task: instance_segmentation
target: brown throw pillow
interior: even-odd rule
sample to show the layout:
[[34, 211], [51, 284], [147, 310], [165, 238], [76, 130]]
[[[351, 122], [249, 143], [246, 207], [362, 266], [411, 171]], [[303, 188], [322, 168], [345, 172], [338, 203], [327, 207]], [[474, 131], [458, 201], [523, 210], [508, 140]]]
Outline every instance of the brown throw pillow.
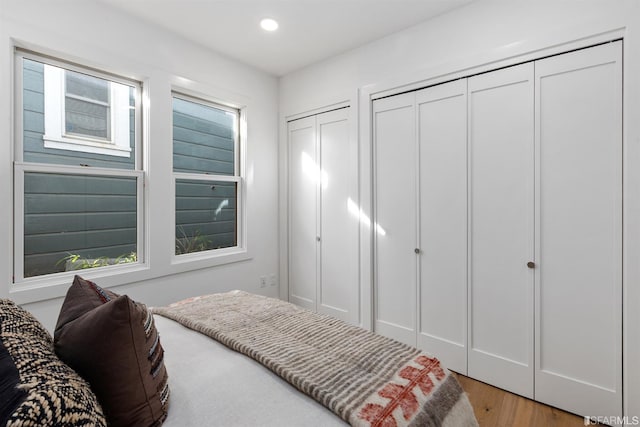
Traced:
[[88, 383], [55, 355], [53, 348], [53, 341], [49, 333], [32, 315], [9, 300], [0, 298], [0, 426], [13, 426], [106, 427], [107, 423], [100, 406]]
[[164, 354], [151, 312], [142, 304], [135, 302], [125, 295], [119, 295], [101, 288], [94, 283], [77, 276], [68, 291], [59, 316], [54, 335], [55, 350], [59, 357], [89, 382], [103, 408], [109, 425], [113, 427], [128, 426], [144, 427], [161, 425], [167, 414], [169, 393], [166, 370], [164, 366]]

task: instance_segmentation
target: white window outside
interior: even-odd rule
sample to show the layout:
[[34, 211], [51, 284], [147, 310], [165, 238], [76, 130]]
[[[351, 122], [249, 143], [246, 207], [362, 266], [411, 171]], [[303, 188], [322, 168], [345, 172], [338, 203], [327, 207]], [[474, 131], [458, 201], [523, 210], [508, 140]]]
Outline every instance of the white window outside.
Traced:
[[124, 157], [129, 157], [131, 153], [130, 142], [130, 115], [129, 86], [86, 74], [68, 70], [44, 63], [45, 122], [44, 147], [49, 148]]

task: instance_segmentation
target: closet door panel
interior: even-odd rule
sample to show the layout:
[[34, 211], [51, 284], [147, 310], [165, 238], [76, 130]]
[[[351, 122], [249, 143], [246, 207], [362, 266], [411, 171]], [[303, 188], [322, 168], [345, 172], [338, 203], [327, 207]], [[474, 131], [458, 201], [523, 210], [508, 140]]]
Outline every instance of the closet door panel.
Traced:
[[622, 415], [621, 393], [622, 227], [622, 136], [621, 43], [617, 42], [542, 60], [536, 62], [537, 163], [539, 183], [537, 197], [537, 241], [539, 266], [536, 272], [537, 339], [536, 344], [536, 399], [581, 414]]
[[289, 192], [290, 196], [289, 211], [289, 301], [316, 311], [317, 241], [317, 190], [320, 177], [318, 163], [316, 157], [316, 117], [310, 117], [293, 121], [288, 123], [290, 162]]
[[533, 63], [528, 63], [469, 78], [469, 158], [470, 188], [469, 206], [470, 224], [469, 243], [470, 295], [468, 372], [470, 376], [527, 397], [533, 397], [533, 271], [527, 268], [527, 262], [532, 261], [534, 253], [533, 214], [534, 106]]
[[419, 123], [418, 128], [420, 171], [420, 297], [418, 347], [435, 355], [450, 369], [465, 374], [467, 370], [467, 303], [467, 134], [466, 130], [467, 112], [467, 83], [465, 79], [421, 90], [416, 95]]
[[318, 299], [318, 311], [352, 323], [357, 323], [359, 319], [358, 313], [359, 259], [358, 245], [359, 209], [357, 205], [358, 198], [357, 155], [357, 145], [355, 139], [351, 138], [348, 123], [348, 109], [342, 109], [317, 115], [317, 127], [320, 152], [321, 175], [320, 180], [321, 191], [320, 224], [320, 275]]
[[375, 221], [372, 225], [375, 243], [375, 266], [376, 270], [375, 290], [374, 325], [376, 332], [389, 336], [410, 345], [416, 346], [416, 255], [414, 251], [417, 246], [416, 227], [416, 154], [414, 92], [379, 100], [373, 102], [374, 123], [375, 179]]

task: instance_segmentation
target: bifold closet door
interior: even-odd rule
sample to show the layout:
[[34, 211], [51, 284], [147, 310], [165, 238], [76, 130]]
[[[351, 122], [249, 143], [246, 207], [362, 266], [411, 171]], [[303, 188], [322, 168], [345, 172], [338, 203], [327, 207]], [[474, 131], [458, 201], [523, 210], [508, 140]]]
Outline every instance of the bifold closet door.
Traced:
[[289, 300], [299, 305], [355, 324], [359, 323], [359, 229], [357, 140], [350, 135], [348, 108], [343, 108], [288, 122], [289, 159]]
[[317, 244], [317, 206], [319, 197], [318, 190], [319, 170], [316, 152], [316, 117], [310, 117], [288, 122], [289, 159], [289, 301], [312, 310], [316, 310], [316, 295], [317, 271], [316, 266], [318, 261]]
[[449, 368], [463, 374], [467, 372], [467, 148], [467, 80], [463, 79], [421, 90], [415, 94], [418, 113], [420, 224], [420, 261], [418, 341], [418, 347], [435, 355]]
[[527, 397], [533, 398], [533, 298], [534, 271], [526, 265], [534, 257], [534, 187], [534, 113], [533, 62], [468, 78], [469, 192], [469, 297], [468, 374], [472, 377]]
[[536, 158], [538, 181], [536, 197], [537, 260], [536, 275], [536, 353], [535, 396], [537, 400], [583, 415], [622, 415], [622, 359], [621, 354], [622, 288], [622, 42], [616, 42], [536, 61]]
[[318, 283], [318, 312], [330, 315], [355, 324], [359, 323], [359, 300], [359, 210], [357, 206], [358, 196], [358, 159], [357, 142], [355, 138], [351, 138], [348, 123], [349, 110], [344, 108], [317, 115], [317, 137], [319, 152], [320, 180], [320, 228], [319, 232], [320, 262], [320, 275]]
[[373, 228], [375, 246], [374, 319], [374, 328], [376, 332], [413, 346], [416, 346], [417, 268], [416, 253], [418, 244], [416, 211], [417, 207], [416, 178], [417, 157], [415, 127], [415, 93], [410, 93], [373, 101], [374, 169], [374, 206], [375, 214]]

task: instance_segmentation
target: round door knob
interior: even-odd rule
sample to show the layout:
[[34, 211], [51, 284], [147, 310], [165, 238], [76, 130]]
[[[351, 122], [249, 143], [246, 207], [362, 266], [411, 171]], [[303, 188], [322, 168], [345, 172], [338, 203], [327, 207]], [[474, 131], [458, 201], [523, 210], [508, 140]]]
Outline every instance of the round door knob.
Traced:
[[316, 239], [319, 243], [321, 240], [320, 236], [317, 236]]
[[535, 263], [530, 261], [531, 262], [527, 262], [527, 267], [531, 269], [535, 268]]
[[418, 254], [420, 253], [420, 249], [419, 248], [415, 248], [414, 251], [417, 255]]

